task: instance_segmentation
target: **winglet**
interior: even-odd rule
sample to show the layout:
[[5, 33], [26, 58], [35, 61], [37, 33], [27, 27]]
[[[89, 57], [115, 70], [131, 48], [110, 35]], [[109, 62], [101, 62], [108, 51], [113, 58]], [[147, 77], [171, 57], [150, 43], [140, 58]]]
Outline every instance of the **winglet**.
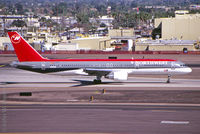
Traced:
[[32, 46], [25, 41], [25, 39], [23, 39], [23, 37], [16, 32], [8, 32], [8, 34], [10, 38], [12, 44], [14, 48], [19, 61], [21, 62], [30, 61], [43, 61], [45, 60]]

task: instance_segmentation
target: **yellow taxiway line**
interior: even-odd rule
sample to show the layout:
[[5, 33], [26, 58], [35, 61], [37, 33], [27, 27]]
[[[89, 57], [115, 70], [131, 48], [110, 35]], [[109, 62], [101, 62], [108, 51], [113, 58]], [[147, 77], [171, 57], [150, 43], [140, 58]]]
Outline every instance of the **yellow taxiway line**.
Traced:
[[4, 67], [6, 65], [0, 65], [0, 67]]

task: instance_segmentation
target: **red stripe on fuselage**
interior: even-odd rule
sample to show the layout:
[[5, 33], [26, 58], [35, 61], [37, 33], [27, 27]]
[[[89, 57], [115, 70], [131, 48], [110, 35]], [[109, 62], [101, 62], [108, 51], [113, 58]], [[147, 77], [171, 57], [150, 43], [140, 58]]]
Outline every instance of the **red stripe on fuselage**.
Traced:
[[73, 62], [84, 62], [88, 61], [86, 62], [90, 61], [94, 61], [98, 62], [105, 61], [117, 61], [115, 62], [120, 61], [175, 61], [177, 60], [167, 59], [46, 59], [43, 61], [56, 62], [68, 62], [66, 61]]

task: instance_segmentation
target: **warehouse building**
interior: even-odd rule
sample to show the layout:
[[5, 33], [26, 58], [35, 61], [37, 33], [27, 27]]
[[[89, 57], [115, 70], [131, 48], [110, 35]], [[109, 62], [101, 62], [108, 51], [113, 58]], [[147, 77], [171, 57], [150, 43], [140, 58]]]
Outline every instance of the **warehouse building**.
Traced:
[[135, 38], [136, 40], [134, 29], [132, 28], [128, 29], [124, 29], [120, 28], [122, 29], [115, 29], [109, 30], [109, 37], [110, 37], [112, 41], [111, 40], [111, 45], [114, 49], [115, 50], [130, 51], [135, 51]]
[[195, 45], [196, 42], [192, 40], [146, 40], [144, 41], [140, 41], [136, 43], [135, 50], [138, 51], [195, 51], [200, 50], [196, 48]]
[[14, 49], [12, 45], [9, 37], [0, 37], [0, 50], [9, 51], [13, 51]]
[[175, 17], [165, 18], [156, 18], [155, 21], [155, 27], [161, 26], [161, 33], [162, 39], [171, 39], [188, 40], [200, 40], [200, 14], [187, 14], [190, 12], [183, 10], [181, 11], [176, 11], [175, 13]]
[[78, 44], [78, 50], [106, 50], [106, 48], [110, 48], [110, 38], [108, 37], [91, 37], [89, 38], [80, 38], [71, 40], [71, 43]]

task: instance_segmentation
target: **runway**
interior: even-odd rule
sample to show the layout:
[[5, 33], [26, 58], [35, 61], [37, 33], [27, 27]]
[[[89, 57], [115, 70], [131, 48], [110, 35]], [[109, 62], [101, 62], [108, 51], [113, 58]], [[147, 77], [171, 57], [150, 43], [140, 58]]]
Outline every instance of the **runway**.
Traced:
[[1, 132], [22, 132], [20, 133], [38, 132], [42, 133], [47, 132], [57, 132], [80, 133], [105, 133], [142, 134], [153, 134], [157, 133], [162, 134], [175, 134], [179, 133], [184, 134], [193, 133], [191, 134], [196, 134], [200, 133], [200, 127], [199, 129], [200, 119], [199, 115], [200, 113], [200, 107], [168, 106], [145, 106], [123, 105], [81, 105], [71, 104], [69, 105], [15, 105], [1, 106]]
[[156, 78], [156, 74], [154, 78], [138, 77], [134, 77], [134, 75], [130, 76], [127, 81], [116, 81], [108, 79], [102, 78], [103, 83], [101, 84], [93, 84], [92, 82], [95, 77], [93, 76], [80, 76], [76, 75], [64, 76], [52, 75], [36, 73], [17, 69], [13, 68], [1, 68], [0, 71], [0, 88], [11, 87], [15, 87], [19, 88], [22, 87], [77, 87], [75, 86], [96, 87], [190, 87], [199, 88], [200, 86], [200, 79], [181, 79], [179, 78], [173, 79], [173, 76], [170, 84], [166, 83], [167, 78]]
[[[0, 115], [0, 132], [3, 133], [59, 133], [97, 133], [138, 134], [169, 134], [167, 133], [175, 134], [179, 133], [184, 134], [192, 133], [196, 134], [200, 133], [199, 123], [200, 125], [200, 79], [198, 79], [198, 74], [182, 77], [172, 77], [171, 83], [166, 83], [166, 78], [158, 76], [142, 77], [131, 75], [128, 80], [123, 82], [104, 79], [102, 84], [93, 84], [92, 81], [95, 77], [87, 76], [79, 76], [75, 75], [65, 76], [41, 74], [31, 72], [8, 67], [2, 67], [0, 70]], [[20, 96], [19, 92], [31, 92], [33, 96]], [[106, 89], [106, 93], [102, 94], [102, 89]], [[90, 101], [90, 96], [94, 96], [94, 100]], [[199, 72], [199, 68], [196, 68], [196, 72]]]
[[[171, 83], [166, 83], [166, 78], [136, 77], [130, 76], [127, 81], [116, 81], [108, 79], [102, 79], [102, 84], [95, 84], [91, 81], [96, 77], [90, 76], [81, 76], [75, 75], [65, 76], [42, 74], [36, 73], [17, 69], [13, 68], [5, 68], [0, 68], [0, 102], [2, 102], [5, 94], [6, 96], [6, 103], [27, 103], [31, 104], [46, 103], [89, 103], [91, 95], [94, 97], [94, 102], [101, 103], [162, 103], [195, 104], [200, 104], [200, 79], [188, 79], [172, 78]], [[30, 96], [19, 96], [20, 92], [30, 92], [33, 94]], [[106, 90], [106, 94], [102, 94], [102, 89]]]

